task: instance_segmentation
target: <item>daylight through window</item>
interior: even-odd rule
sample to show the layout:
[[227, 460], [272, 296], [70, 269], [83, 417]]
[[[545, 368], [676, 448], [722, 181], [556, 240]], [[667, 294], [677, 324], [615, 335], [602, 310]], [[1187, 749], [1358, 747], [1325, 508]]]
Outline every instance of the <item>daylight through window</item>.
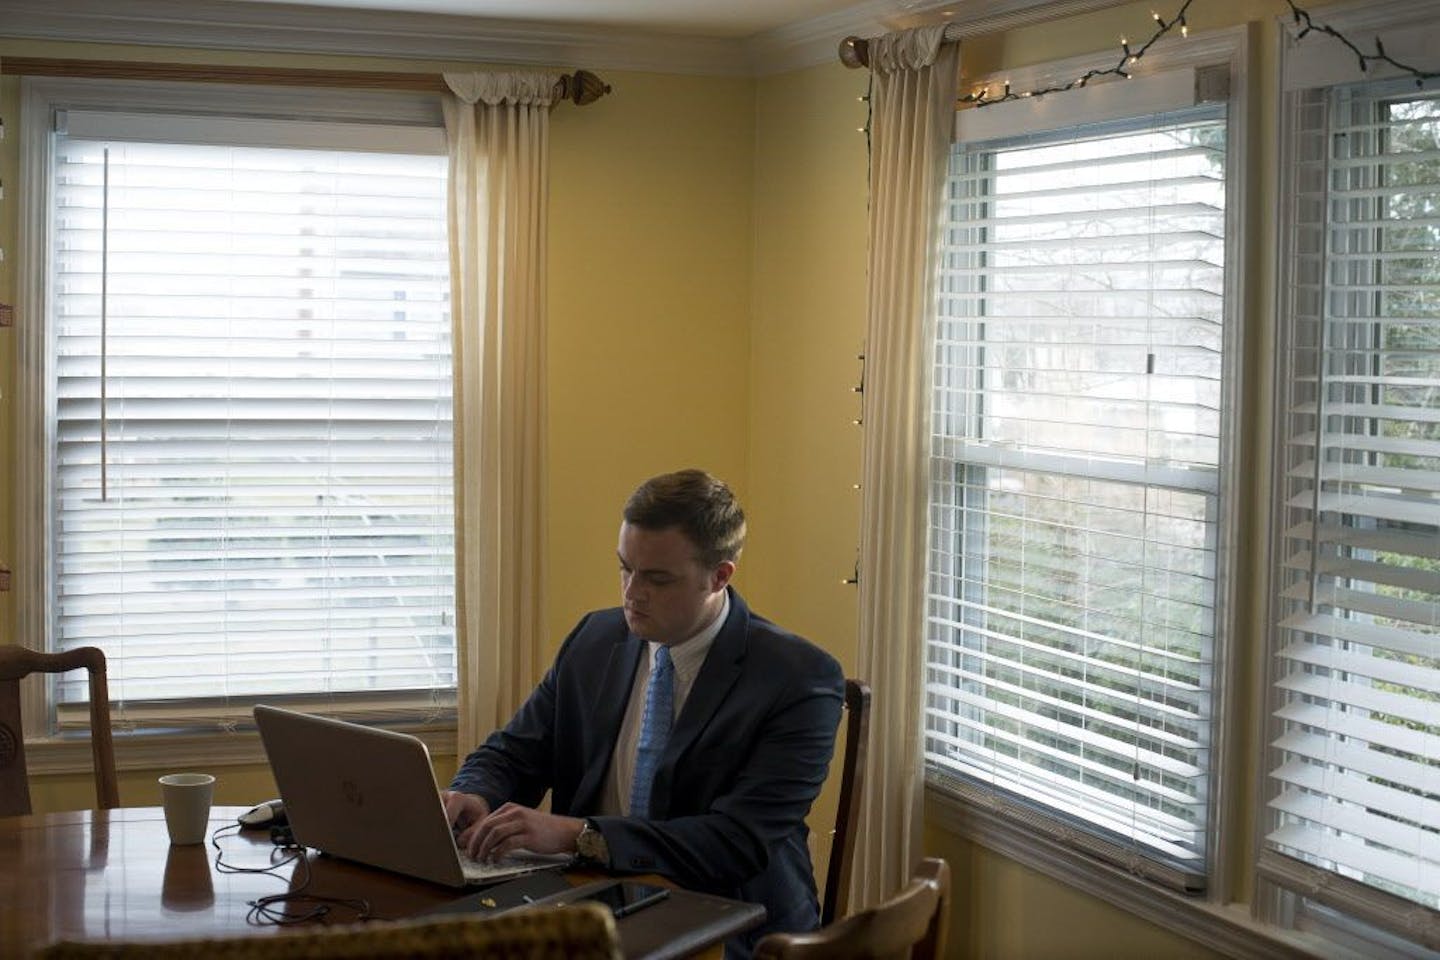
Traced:
[[[54, 647], [99, 644], [110, 658], [112, 696], [133, 719], [146, 701], [186, 701], [187, 715], [230, 717], [258, 697], [387, 697], [452, 690], [455, 684], [450, 342], [444, 152], [405, 153], [393, 131], [344, 124], [346, 139], [371, 138], [374, 150], [166, 142], [167, 122], [183, 140], [224, 121], [149, 116], [128, 125], [118, 118], [72, 112], [54, 142], [50, 319], [54, 361], [53, 508]], [[254, 121], [256, 140], [288, 140], [297, 125]], [[61, 703], [85, 697], [83, 677], [60, 692]], [[108, 132], [138, 126], [156, 133], [145, 141]]]

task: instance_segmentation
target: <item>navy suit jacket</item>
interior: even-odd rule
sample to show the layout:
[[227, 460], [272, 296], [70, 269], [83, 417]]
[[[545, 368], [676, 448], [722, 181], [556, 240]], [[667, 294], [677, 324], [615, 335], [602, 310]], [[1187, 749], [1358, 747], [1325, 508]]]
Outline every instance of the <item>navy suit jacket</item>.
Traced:
[[751, 612], [732, 588], [730, 613], [705, 660], [673, 728], [654, 781], [650, 818], [598, 816], [604, 783], [645, 643], [630, 633], [620, 607], [590, 613], [570, 632], [544, 679], [505, 728], [493, 734], [465, 760], [450, 788], [483, 796], [493, 810], [506, 801], [535, 806], [550, 789], [553, 813], [592, 817], [607, 841], [613, 870], [660, 874], [687, 888], [763, 904], [769, 913], [765, 926], [727, 944], [727, 955], [744, 956], [766, 932], [813, 930], [818, 924], [818, 903], [804, 820], [826, 777], [842, 708], [844, 680], [840, 665], [828, 653]]

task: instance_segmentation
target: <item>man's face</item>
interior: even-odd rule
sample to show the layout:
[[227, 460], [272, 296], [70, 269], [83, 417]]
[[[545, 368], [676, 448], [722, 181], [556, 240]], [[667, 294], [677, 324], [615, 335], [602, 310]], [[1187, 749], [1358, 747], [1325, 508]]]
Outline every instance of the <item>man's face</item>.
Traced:
[[696, 546], [676, 527], [654, 530], [622, 523], [617, 551], [620, 568], [623, 606], [627, 623], [631, 631], [640, 638], [669, 645], [681, 642], [693, 635], [715, 616], [723, 603], [722, 593], [736, 566], [727, 560], [711, 569], [698, 562]]

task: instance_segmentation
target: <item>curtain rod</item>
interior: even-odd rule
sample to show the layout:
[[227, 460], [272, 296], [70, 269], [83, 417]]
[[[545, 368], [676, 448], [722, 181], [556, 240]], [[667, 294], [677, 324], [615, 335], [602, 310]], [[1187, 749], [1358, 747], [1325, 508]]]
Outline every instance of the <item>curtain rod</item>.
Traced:
[[[972, 40], [978, 36], [1002, 32], [1010, 29], [1052, 22], [1067, 17], [1121, 6], [1130, 0], [1008, 0], [1000, 4], [993, 1], [989, 4], [951, 4], [963, 8], [965, 12], [955, 11], [955, 18], [947, 21], [943, 37], [946, 42]], [[869, 39], [851, 35], [839, 43], [839, 60], [851, 69], [869, 66]], [[997, 12], [995, 7], [1004, 8]]]
[[[447, 90], [443, 77], [434, 73], [327, 70], [304, 68], [291, 68], [14, 57], [0, 58], [0, 74], [63, 77], [337, 87], [341, 88], [443, 93]], [[554, 88], [555, 99], [586, 105], [611, 92], [611, 86], [589, 71], [578, 70], [561, 76]]]
[[[869, 47], [869, 39], [851, 35], [845, 38], [839, 43], [838, 56], [843, 65], [850, 69], [855, 69], [870, 66]], [[959, 41], [966, 36], [966, 31], [962, 25], [957, 23], [950, 23], [945, 26], [942, 39], [947, 42]]]

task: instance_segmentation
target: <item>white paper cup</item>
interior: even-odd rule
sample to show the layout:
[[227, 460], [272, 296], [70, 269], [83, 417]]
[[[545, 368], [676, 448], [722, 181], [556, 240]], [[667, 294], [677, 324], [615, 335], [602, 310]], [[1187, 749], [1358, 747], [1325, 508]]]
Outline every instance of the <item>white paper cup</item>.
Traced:
[[178, 773], [160, 777], [164, 812], [171, 843], [177, 845], [200, 844], [205, 838], [215, 779], [212, 775], [195, 773]]

